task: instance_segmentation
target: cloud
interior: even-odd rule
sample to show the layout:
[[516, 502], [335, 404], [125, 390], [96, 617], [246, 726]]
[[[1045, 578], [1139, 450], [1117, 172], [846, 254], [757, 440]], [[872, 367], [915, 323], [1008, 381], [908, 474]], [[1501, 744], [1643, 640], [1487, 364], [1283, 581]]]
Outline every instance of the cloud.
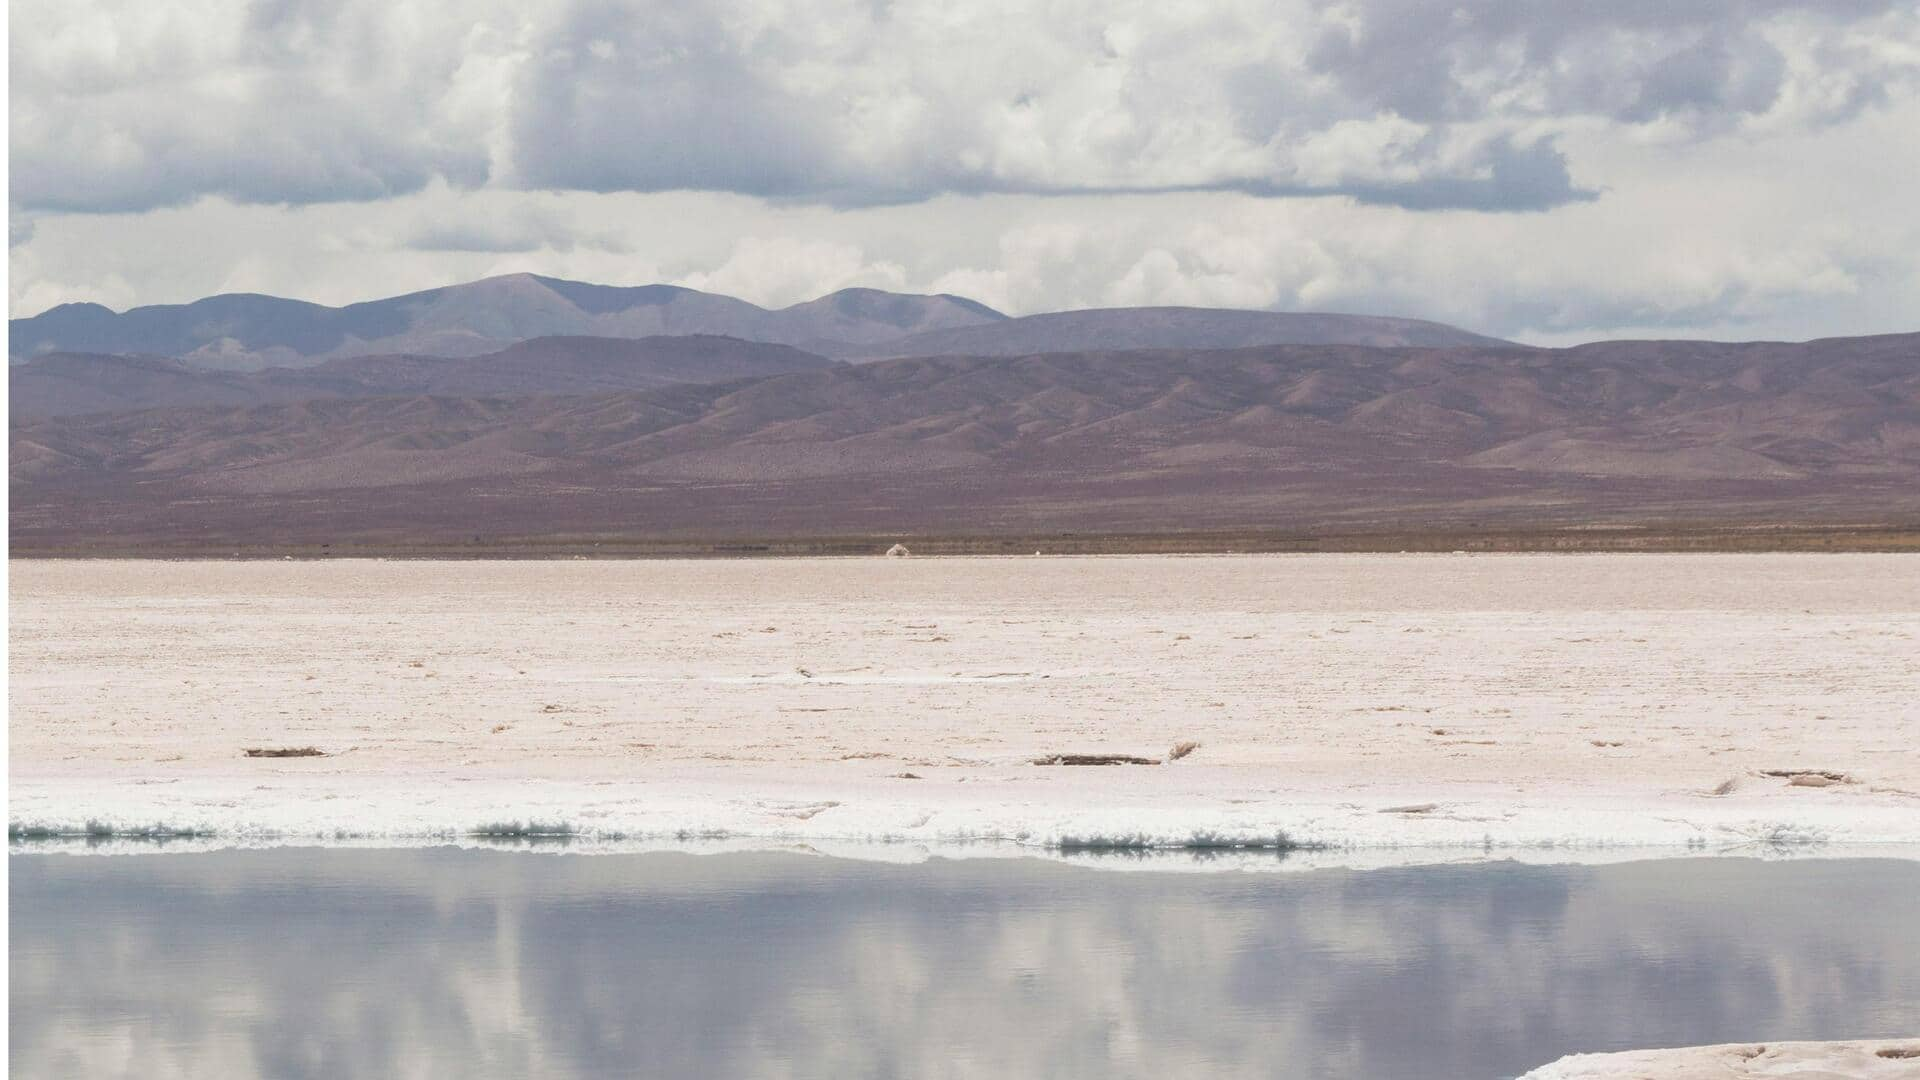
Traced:
[[710, 272], [696, 272], [675, 280], [675, 285], [749, 298], [767, 307], [782, 307], [813, 299], [846, 287], [858, 286], [899, 291], [908, 285], [901, 265], [883, 260], [870, 260], [859, 246], [831, 241], [752, 237], [741, 238], [726, 261]]
[[1911, 330], [1920, 299], [1920, 225], [1910, 179], [1920, 168], [1920, 9], [1881, 2], [1593, 5], [1255, 2], [1025, 6], [767, 2], [374, 5], [370, 2], [134, 5], [26, 0], [14, 7], [10, 304], [17, 315], [74, 299], [126, 306], [248, 290], [341, 303], [521, 270], [614, 284], [678, 282], [779, 306], [850, 285], [963, 294], [1014, 314], [1112, 304], [1189, 304], [1405, 314], [1546, 344], [1620, 335], [1787, 337]]
[[1442, 6], [1415, 0], [1217, 0], [1178, 4], [1068, 0], [1058, 4], [724, 0], [587, 0], [532, 6], [474, 0], [229, 3], [213, 0], [134, 6], [102, 0], [24, 0], [13, 8], [13, 180], [16, 203], [30, 210], [102, 212], [188, 204], [201, 197], [288, 204], [393, 198], [432, 186], [594, 192], [714, 191], [840, 207], [885, 206], [956, 194], [1080, 195], [1224, 190], [1263, 196], [1339, 196], [1406, 208], [1535, 211], [1587, 200], [1609, 183], [1567, 152], [1568, 140], [1597, 127], [1682, 142], [1837, 125], [1900, 94], [1920, 76], [1920, 12], [1892, 0], [1544, 5], [1505, 0]]
[[1434, 122], [1412, 119], [1373, 96], [1327, 94], [1291, 50], [1292, 35], [1322, 18], [1306, 9], [1278, 19], [1254, 7], [1225, 3], [1192, 10], [1144, 4], [1122, 9], [1061, 7], [1045, 16], [1016, 17], [984, 7], [957, 14], [947, 5], [821, 6], [804, 20], [756, 16], [727, 4], [660, 5], [641, 22], [623, 4], [579, 4], [538, 38], [514, 95], [512, 182], [533, 188], [608, 191], [721, 190], [855, 207], [917, 201], [945, 193], [1091, 194], [1231, 190], [1266, 196], [1352, 195], [1365, 201], [1435, 207], [1532, 210], [1592, 196], [1575, 185], [1550, 132], [1520, 131], [1491, 113]]
[[376, 199], [418, 190], [437, 177], [470, 187], [484, 182], [491, 171], [484, 115], [464, 103], [486, 66], [469, 62], [464, 50], [492, 45], [484, 28], [462, 27], [460, 3], [431, 8], [367, 3], [235, 5], [221, 0], [131, 5], [100, 0], [28, 0], [12, 7], [11, 155], [13, 198], [20, 207], [60, 211], [123, 211], [184, 204], [212, 194], [243, 202], [290, 203]]
[[480, 208], [437, 201], [419, 215], [412, 227], [390, 246], [405, 250], [424, 252], [519, 253], [549, 251], [566, 253], [578, 246], [623, 253], [632, 249], [617, 230], [576, 219], [549, 200], [520, 200], [508, 205]]
[[[1912, 330], [1920, 301], [1920, 234], [1907, 178], [1920, 168], [1920, 145], [1906, 136], [1920, 121], [1920, 98], [1811, 134], [1701, 148], [1588, 136], [1580, 152], [1605, 162], [1614, 181], [1607, 198], [1534, 214], [1423, 211], [1337, 199], [1266, 199], [1233, 192], [1048, 197], [990, 195], [849, 211], [710, 193], [612, 194], [467, 191], [439, 184], [383, 203], [275, 207], [212, 201], [142, 214], [43, 214], [11, 255], [13, 314], [26, 316], [65, 300], [95, 300], [114, 306], [183, 301], [222, 291], [262, 292], [340, 304], [519, 270], [610, 284], [680, 283], [778, 307], [852, 285], [968, 296], [1013, 314], [1096, 306], [1168, 304], [1387, 314], [1431, 318], [1502, 337], [1552, 344], [1615, 336], [1787, 338]], [[1847, 163], [1841, 171], [1804, 167], [1807, 162]]]
[[[1471, 152], [1464, 169], [1435, 170], [1411, 169], [1398, 174], [1372, 175], [1361, 170], [1344, 176], [1339, 191], [1363, 203], [1390, 205], [1422, 210], [1467, 209], [1498, 211], [1543, 210], [1573, 202], [1591, 201], [1600, 195], [1597, 190], [1575, 186], [1564, 154], [1546, 138], [1518, 147], [1510, 137], [1499, 136]], [[1247, 190], [1256, 194], [1320, 194], [1326, 191], [1299, 187], [1249, 185]]]
[[1830, 123], [1855, 113], [1889, 77], [1913, 79], [1913, 57], [1870, 56], [1875, 40], [1914, 41], [1913, 11], [1894, 0], [1711, 0], [1682, 4], [1637, 0], [1618, 3], [1541, 5], [1503, 0], [1455, 6], [1411, 0], [1368, 0], [1350, 9], [1350, 17], [1326, 21], [1309, 54], [1307, 66], [1352, 99], [1370, 101], [1411, 119], [1432, 124], [1500, 115], [1549, 118], [1595, 117], [1630, 125], [1672, 117], [1710, 131], [1763, 116], [1811, 82], [1839, 77], [1850, 87], [1833, 108], [1805, 120]]

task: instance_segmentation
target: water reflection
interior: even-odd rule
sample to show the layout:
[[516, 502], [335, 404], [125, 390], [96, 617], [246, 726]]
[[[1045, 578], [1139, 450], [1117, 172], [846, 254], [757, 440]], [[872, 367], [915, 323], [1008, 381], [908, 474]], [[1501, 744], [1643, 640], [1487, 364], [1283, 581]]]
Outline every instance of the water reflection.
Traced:
[[1920, 1005], [1920, 864], [1904, 862], [1688, 860], [1597, 868], [1481, 867], [1284, 874], [1105, 872], [1028, 860], [969, 860], [898, 866], [795, 855], [572, 856], [444, 849], [417, 851], [292, 850], [111, 858], [12, 855], [12, 1069], [15, 1076], [1277, 1077], [1508, 1077], [1566, 1052], [1648, 1045], [1910, 1034]]

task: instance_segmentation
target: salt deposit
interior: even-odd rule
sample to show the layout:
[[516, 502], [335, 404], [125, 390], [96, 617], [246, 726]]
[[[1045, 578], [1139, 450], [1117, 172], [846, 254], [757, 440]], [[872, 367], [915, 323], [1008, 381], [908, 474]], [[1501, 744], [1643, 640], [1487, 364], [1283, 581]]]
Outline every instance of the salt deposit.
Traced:
[[1521, 1080], [1757, 1080], [1766, 1077], [1797, 1077], [1801, 1080], [1896, 1080], [1920, 1078], [1920, 1038], [1897, 1040], [1841, 1042], [1802, 1042], [1739, 1044], [1571, 1056], [1527, 1074]]
[[[597, 562], [14, 562], [11, 573], [11, 822], [17, 832], [201, 831], [214, 843], [459, 838], [491, 824], [569, 833], [583, 847], [604, 844], [897, 841], [910, 851], [951, 850], [991, 837], [1077, 854], [1119, 846], [1307, 843], [1326, 847], [1290, 865], [1497, 857], [1607, 859], [1656, 853], [1804, 851], [1810, 845], [1920, 846], [1920, 557], [1859, 555], [1318, 556]], [[1079, 754], [1167, 759], [1161, 765], [1047, 766], [1034, 761]], [[322, 757], [247, 757], [243, 751], [310, 748]]]

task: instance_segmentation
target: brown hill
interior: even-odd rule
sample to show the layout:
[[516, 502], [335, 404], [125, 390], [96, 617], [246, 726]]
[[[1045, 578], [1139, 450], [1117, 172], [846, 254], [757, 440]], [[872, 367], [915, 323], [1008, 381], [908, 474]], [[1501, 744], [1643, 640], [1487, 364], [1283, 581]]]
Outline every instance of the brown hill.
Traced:
[[578, 398], [424, 396], [164, 410], [20, 421], [11, 433], [14, 545], [382, 541], [594, 535], [637, 537], [877, 532], [1527, 526], [1686, 519], [1731, 522], [1885, 521], [1920, 517], [1920, 334], [1796, 343], [1619, 342], [1563, 350], [1307, 347], [909, 359], [712, 384]]

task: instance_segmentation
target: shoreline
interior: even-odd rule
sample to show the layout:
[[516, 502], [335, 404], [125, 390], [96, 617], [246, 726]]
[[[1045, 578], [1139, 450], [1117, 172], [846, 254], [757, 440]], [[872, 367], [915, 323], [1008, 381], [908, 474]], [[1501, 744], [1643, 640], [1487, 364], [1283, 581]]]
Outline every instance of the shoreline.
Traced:
[[919, 780], [902, 781], [882, 763], [837, 780], [786, 775], [776, 768], [659, 769], [643, 779], [510, 778], [461, 768], [435, 777], [426, 791], [407, 775], [355, 773], [323, 758], [246, 763], [254, 769], [169, 775], [155, 767], [130, 775], [13, 775], [9, 811], [10, 840], [40, 848], [159, 842], [170, 848], [552, 843], [579, 852], [757, 849], [800, 846], [858, 858], [927, 857], [993, 849], [1049, 858], [1167, 857], [1273, 865], [1287, 869], [1362, 868], [1505, 860], [1586, 864], [1661, 857], [1920, 857], [1920, 801], [1875, 786], [1835, 798], [1830, 789], [1798, 789], [1776, 777], [1746, 776], [1747, 791], [1718, 796], [1698, 791], [1600, 792], [1579, 799], [1444, 785], [1288, 793], [1279, 774], [1196, 764], [1048, 769], [1052, 776], [1023, 775], [1023, 768], [920, 767]]
[[241, 543], [200, 539], [142, 542], [12, 543], [8, 558], [19, 561], [66, 560], [261, 560], [396, 559], [444, 560], [853, 558], [880, 555], [898, 541], [920, 556], [1139, 555], [1478, 553], [1657, 553], [1920, 552], [1920, 522], [1799, 523], [1598, 521], [1586, 524], [1473, 528], [1404, 526], [1280, 529], [1276, 528], [1213, 529], [1175, 532], [1077, 531], [982, 533], [920, 531], [773, 536], [734, 534], [674, 536], [577, 535], [490, 538], [471, 542], [418, 539]]
[[658, 854], [717, 855], [792, 853], [836, 860], [911, 865], [937, 860], [1004, 859], [1036, 860], [1098, 870], [1176, 873], [1270, 873], [1353, 872], [1475, 866], [1593, 867], [1697, 859], [1775, 862], [1869, 860], [1920, 862], [1920, 842], [1813, 842], [1777, 843], [1730, 840], [1716, 844], [1605, 843], [1492, 847], [1425, 844], [1276, 846], [1257, 836], [1241, 847], [1215, 837], [1200, 844], [1143, 845], [1136, 839], [1068, 844], [1003, 836], [951, 837], [847, 837], [801, 830], [753, 835], [666, 831], [638, 835], [591, 831], [559, 831], [547, 822], [535, 830], [372, 832], [283, 832], [258, 829], [210, 832], [109, 831], [97, 821], [64, 832], [9, 835], [8, 854], [125, 857], [287, 849], [328, 850], [411, 850], [444, 848], [545, 856], [614, 857]]

